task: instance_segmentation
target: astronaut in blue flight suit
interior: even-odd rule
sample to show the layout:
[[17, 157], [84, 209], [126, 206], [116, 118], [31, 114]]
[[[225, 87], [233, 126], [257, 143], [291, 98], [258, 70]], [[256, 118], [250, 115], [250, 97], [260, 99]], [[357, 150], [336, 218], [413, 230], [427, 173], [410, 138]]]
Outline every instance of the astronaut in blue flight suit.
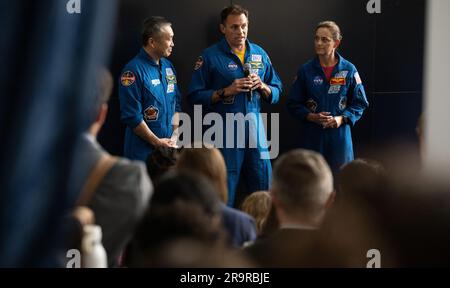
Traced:
[[364, 109], [369, 106], [361, 79], [354, 65], [335, 52], [342, 38], [339, 28], [333, 21], [323, 21], [317, 26], [314, 44], [317, 56], [300, 67], [287, 99], [287, 108], [293, 116], [301, 120], [300, 147], [320, 152], [328, 162], [335, 175], [341, 165], [354, 159], [351, 128], [362, 116]]
[[176, 136], [173, 132], [178, 126], [178, 114], [181, 110], [181, 95], [177, 85], [176, 72], [170, 61], [165, 58], [171, 54], [173, 46], [173, 32], [170, 22], [163, 18], [154, 16], [145, 20], [142, 35], [143, 46], [140, 51], [124, 68], [121, 75], [119, 89], [119, 97], [122, 122], [126, 124], [124, 151], [124, 156], [130, 159], [146, 161], [155, 147], [176, 147]]
[[[272, 169], [270, 161], [267, 157], [262, 157], [262, 153], [268, 151], [265, 132], [260, 113], [262, 99], [272, 104], [278, 103], [282, 87], [280, 79], [274, 69], [266, 52], [260, 47], [247, 41], [248, 23], [248, 11], [237, 5], [232, 5], [222, 10], [220, 28], [225, 37], [219, 42], [205, 50], [196, 62], [195, 69], [189, 88], [188, 97], [190, 103], [202, 105], [203, 111], [219, 113], [224, 121], [223, 138], [224, 142], [223, 147], [219, 147], [224, 157], [227, 168], [228, 192], [228, 205], [234, 207], [236, 190], [241, 174], [244, 178], [247, 186], [247, 193], [269, 189]], [[237, 142], [239, 135], [237, 122], [229, 124], [225, 121], [227, 113], [249, 115], [253, 116], [245, 124], [245, 129], [242, 133], [245, 138], [245, 148], [240, 148]], [[227, 130], [229, 134], [232, 128], [234, 132], [234, 140], [233, 147], [227, 144]], [[246, 77], [244, 66], [250, 67], [250, 75]]]

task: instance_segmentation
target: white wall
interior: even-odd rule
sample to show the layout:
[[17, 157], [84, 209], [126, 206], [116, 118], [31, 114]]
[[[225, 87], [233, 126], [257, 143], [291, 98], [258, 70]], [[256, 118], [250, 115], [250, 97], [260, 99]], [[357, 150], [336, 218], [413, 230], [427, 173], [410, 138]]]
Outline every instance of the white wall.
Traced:
[[434, 174], [437, 171], [441, 174], [445, 175], [446, 179], [450, 181], [450, 0], [428, 0], [427, 7], [426, 40], [424, 92], [425, 91], [424, 103], [425, 111], [425, 142], [424, 153], [425, 167]]

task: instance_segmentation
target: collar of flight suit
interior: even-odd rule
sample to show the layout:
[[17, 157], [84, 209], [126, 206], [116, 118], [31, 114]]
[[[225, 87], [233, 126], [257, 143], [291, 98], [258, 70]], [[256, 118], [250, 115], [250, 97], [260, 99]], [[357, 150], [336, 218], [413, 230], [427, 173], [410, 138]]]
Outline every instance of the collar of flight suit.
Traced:
[[[233, 52], [233, 50], [232, 49], [225, 38], [224, 36], [219, 44], [220, 49], [227, 54], [237, 55]], [[247, 62], [247, 58], [251, 55], [252, 46], [250, 45], [252, 44], [247, 38], [246, 40], [246, 51], [244, 57], [245, 61], [243, 62]]]
[[157, 64], [154, 59], [150, 57], [150, 55], [146, 52], [144, 48], [141, 48], [139, 54], [139, 56], [146, 60], [147, 62], [153, 66], [158, 67], [161, 65], [162, 67], [162, 64], [163, 58], [160, 59], [160, 65]]
[[[335, 69], [337, 68], [339, 72], [341, 70], [341, 66], [345, 60], [336, 50], [335, 54], [338, 59], [338, 61], [336, 65], [335, 64]], [[318, 56], [316, 56], [313, 63], [316, 68], [322, 70], [322, 65], [321, 67], [320, 61]]]

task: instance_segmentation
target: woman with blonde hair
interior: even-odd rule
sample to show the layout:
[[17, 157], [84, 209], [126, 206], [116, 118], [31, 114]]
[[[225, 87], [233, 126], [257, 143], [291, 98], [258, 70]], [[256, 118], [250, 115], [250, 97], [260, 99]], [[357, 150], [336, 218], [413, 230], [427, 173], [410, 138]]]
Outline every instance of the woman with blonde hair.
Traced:
[[354, 64], [343, 58], [337, 51], [342, 39], [341, 29], [334, 21], [323, 21], [318, 24], [315, 30], [314, 41], [314, 48], [316, 56], [300, 67], [298, 71], [286, 102], [288, 109], [293, 116], [299, 120], [301, 137], [298, 147], [305, 149], [316, 151], [322, 154], [336, 175], [340, 166], [354, 159], [351, 129], [362, 116], [364, 111], [369, 106], [361, 78]]
[[261, 236], [265, 226], [266, 226], [268, 216], [271, 209], [272, 202], [270, 194], [268, 191], [258, 191], [251, 194], [245, 198], [241, 206], [241, 211], [242, 211], [250, 215], [255, 218], [257, 232], [258, 236]]

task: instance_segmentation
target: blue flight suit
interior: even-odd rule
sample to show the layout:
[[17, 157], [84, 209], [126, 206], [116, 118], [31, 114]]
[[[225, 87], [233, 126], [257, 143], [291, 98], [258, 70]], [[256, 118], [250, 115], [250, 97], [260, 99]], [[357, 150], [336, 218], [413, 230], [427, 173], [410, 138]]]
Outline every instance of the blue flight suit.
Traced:
[[124, 156], [130, 159], [146, 161], [148, 157], [154, 149], [153, 145], [147, 142], [134, 133], [133, 129], [144, 120], [152, 132], [159, 138], [170, 138], [172, 134], [172, 118], [176, 112], [181, 112], [181, 95], [177, 83], [176, 72], [171, 62], [165, 58], [161, 58], [158, 66], [142, 47], [140, 52], [127, 64], [122, 71], [119, 87], [119, 95], [121, 115], [121, 120], [126, 126], [124, 149]]
[[[338, 63], [334, 68], [328, 82], [319, 61], [318, 57], [315, 58], [302, 65], [298, 71], [296, 79], [291, 88], [287, 101], [287, 105], [288, 109], [293, 116], [301, 120], [301, 134], [300, 147], [316, 151], [322, 154], [327, 161], [334, 173], [336, 173], [341, 165], [354, 159], [351, 131], [351, 127], [358, 121], [369, 104], [359, 75], [354, 65], [336, 53], [338, 59]], [[332, 116], [344, 115], [348, 120], [338, 128], [331, 128], [323, 129], [321, 125], [305, 120], [309, 112], [315, 113], [324, 112], [330, 112]]]
[[[265, 131], [260, 113], [262, 96], [254, 90], [252, 100], [248, 100], [248, 93], [237, 94], [233, 99], [220, 101], [212, 105], [211, 98], [214, 91], [231, 85], [234, 80], [245, 77], [242, 63], [238, 57], [232, 50], [224, 37], [221, 41], [203, 51], [197, 62], [188, 91], [188, 97], [191, 104], [200, 104], [205, 112], [215, 112], [221, 115], [224, 123], [223, 136], [223, 147], [218, 147], [223, 154], [227, 168], [228, 192], [228, 205], [233, 207], [235, 200], [235, 192], [242, 172], [246, 181], [248, 193], [260, 190], [266, 190], [270, 187], [272, 167], [269, 159], [261, 159], [262, 152], [268, 152]], [[282, 89], [282, 83], [274, 69], [266, 52], [259, 46], [247, 41], [244, 62], [250, 63], [253, 73], [258, 74], [262, 81], [269, 86], [272, 92], [270, 104], [278, 103]], [[226, 113], [233, 115], [241, 114], [253, 116], [252, 120], [246, 122], [245, 129], [238, 133], [237, 121], [231, 126], [226, 123]], [[227, 143], [227, 132], [234, 128], [234, 144], [232, 149]], [[240, 148], [237, 142], [239, 136], [245, 139], [245, 148]], [[257, 145], [251, 145], [252, 140]]]

